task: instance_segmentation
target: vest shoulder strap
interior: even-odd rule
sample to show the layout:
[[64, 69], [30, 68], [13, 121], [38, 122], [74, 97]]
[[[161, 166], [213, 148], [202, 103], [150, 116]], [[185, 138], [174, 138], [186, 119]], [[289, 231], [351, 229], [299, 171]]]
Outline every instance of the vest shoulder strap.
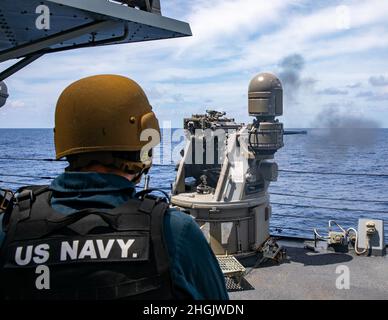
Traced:
[[[50, 189], [46, 186], [32, 190], [28, 188], [23, 189], [19, 194], [16, 204], [6, 228], [7, 238], [11, 241], [30, 240], [42, 238], [46, 237], [52, 233], [59, 232], [65, 228], [70, 229], [76, 233], [82, 235], [86, 235], [93, 229], [97, 227], [107, 227], [111, 228], [113, 232], [134, 231], [145, 231], [149, 232], [152, 225], [151, 220], [160, 220], [159, 228], [163, 226], [160, 215], [166, 211], [168, 206], [162, 198], [158, 198], [148, 194], [144, 195], [141, 199], [132, 199], [117, 208], [112, 209], [90, 208], [81, 210], [68, 215], [65, 215], [56, 211], [52, 208], [50, 203], [51, 195]], [[157, 234], [157, 238], [161, 238], [161, 234]], [[155, 231], [160, 233], [160, 229]]]
[[3, 219], [3, 223], [2, 227], [4, 232], [8, 233], [11, 225], [18, 221], [21, 221], [29, 218], [31, 211], [32, 205], [35, 201], [37, 196], [40, 195], [49, 190], [49, 186], [45, 185], [46, 186], [27, 186], [19, 188], [14, 198], [14, 203], [13, 208], [6, 213]]

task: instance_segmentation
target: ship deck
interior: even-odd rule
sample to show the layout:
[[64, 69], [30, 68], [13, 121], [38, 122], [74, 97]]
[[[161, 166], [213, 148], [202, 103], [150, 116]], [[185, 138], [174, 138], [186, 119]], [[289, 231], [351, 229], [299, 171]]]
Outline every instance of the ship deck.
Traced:
[[[383, 300], [388, 299], [388, 257], [377, 257], [357, 256], [353, 252], [345, 253], [337, 253], [326, 250], [313, 251], [305, 248], [306, 240], [300, 239], [284, 239], [278, 242], [287, 252], [287, 259], [280, 264], [268, 263], [256, 269], [248, 268], [245, 279], [253, 288], [242, 291], [230, 293], [230, 299], [235, 300], [352, 300], [364, 299]], [[338, 278], [344, 275], [344, 265], [349, 269], [349, 289], [338, 289], [336, 283]]]

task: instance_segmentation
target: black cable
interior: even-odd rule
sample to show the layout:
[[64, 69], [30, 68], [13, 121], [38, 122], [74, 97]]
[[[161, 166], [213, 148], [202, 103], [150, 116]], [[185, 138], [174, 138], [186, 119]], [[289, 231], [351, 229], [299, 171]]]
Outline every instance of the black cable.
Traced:
[[309, 230], [298, 228], [286, 227], [274, 226], [270, 226], [270, 229], [280, 230], [281, 233], [283, 230], [300, 231], [304, 232], [309, 231]]
[[[322, 200], [343, 201], [357, 202], [372, 203], [388, 203], [388, 201], [378, 200], [370, 200], [354, 199], [338, 198], [334, 198], [315, 196], [310, 196], [293, 194], [281, 193], [271, 192], [272, 195], [277, 195], [281, 196], [294, 197], [302, 198], [315, 199]], [[0, 176], [13, 177], [29, 178], [33, 179], [48, 180], [52, 180], [56, 178], [54, 177], [44, 176], [22, 175], [8, 174], [4, 174], [0, 173]]]
[[[388, 174], [379, 174], [359, 173], [327, 172], [305, 171], [292, 170], [280, 169], [279, 172], [291, 173], [300, 174], [308, 174], [325, 175], [329, 175], [352, 176], [359, 176], [380, 177], [388, 177]], [[0, 160], [9, 161], [32, 161], [55, 162], [66, 162], [66, 160], [62, 159], [60, 160], [44, 158], [37, 159], [29, 158], [15, 158], [1, 157]], [[175, 164], [153, 164], [154, 167], [175, 167]]]
[[66, 162], [66, 160], [60, 160], [45, 158], [36, 159], [32, 158], [14, 158], [2, 157], [0, 160], [8, 161], [6, 160], [13, 161], [34, 161], [51, 162]]
[[346, 218], [330, 216], [328, 217], [307, 217], [304, 215], [298, 215], [300, 216], [283, 214], [273, 213], [271, 218], [278, 218], [276, 217], [283, 218], [292, 218], [308, 220], [313, 221], [323, 221], [327, 223], [327, 221], [332, 220], [340, 220], [342, 224], [343, 223], [352, 224], [358, 223], [358, 219], [367, 219], [371, 217], [361, 215], [354, 218]]
[[[67, 162], [67, 160], [63, 159], [58, 160], [49, 158], [23, 158], [5, 157], [0, 157], [0, 160], [7, 161], [33, 161], [52, 162]], [[153, 166], [167, 166], [165, 167], [176, 166], [173, 164], [164, 165], [158, 164], [153, 164]]]
[[292, 218], [303, 219], [312, 220], [316, 220], [316, 216], [315, 218], [311, 217], [306, 217], [302, 215], [298, 216], [294, 215], [281, 214], [277, 213], [273, 213], [272, 216], [272, 218], [280, 217], [280, 218], [284, 217], [285, 218]]
[[11, 181], [0, 180], [0, 183], [13, 184], [18, 185], [29, 186], [33, 186], [34, 184], [27, 183], [23, 182], [19, 182]]
[[291, 173], [302, 174], [306, 174], [325, 175], [330, 175], [349, 176], [359, 176], [378, 177], [388, 177], [388, 174], [379, 174], [359, 173], [350, 173], [330, 172], [322, 172], [308, 171], [304, 171], [290, 170], [280, 169], [279, 172]]
[[[40, 162], [67, 162], [67, 160], [63, 159], [58, 160], [54, 159], [44, 158], [14, 158], [4, 157], [0, 157], [0, 161], [35, 161]], [[177, 165], [172, 163], [173, 164], [162, 165], [164, 164], [153, 164], [152, 167], [174, 167]]]
[[336, 198], [324, 197], [316, 196], [298, 195], [294, 194], [282, 193], [271, 192], [270, 194], [272, 195], [276, 195], [290, 197], [295, 197], [313, 199], [323, 200], [342, 201], [358, 202], [373, 203], [384, 203], [388, 204], [388, 199], [387, 201], [381, 200], [370, 200], [356, 199]]
[[387, 211], [367, 210], [361, 209], [341, 208], [328, 207], [320, 206], [300, 205], [285, 203], [270, 202], [273, 204], [283, 206], [297, 207], [304, 208], [315, 209], [319, 209], [334, 210], [341, 211], [360, 212], [377, 213], [382, 214], [388, 214], [388, 212]]
[[55, 177], [41, 176], [24, 175], [7, 174], [0, 173], [0, 176], [11, 177], [29, 178], [34, 179], [47, 180], [51, 180], [55, 179]]

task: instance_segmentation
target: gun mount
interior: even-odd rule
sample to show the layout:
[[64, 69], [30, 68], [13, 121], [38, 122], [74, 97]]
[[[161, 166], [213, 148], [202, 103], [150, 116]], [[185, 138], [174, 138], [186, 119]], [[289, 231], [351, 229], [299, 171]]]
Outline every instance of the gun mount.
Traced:
[[208, 111], [203, 115], [195, 115], [183, 121], [187, 136], [187, 142], [173, 187], [172, 203], [195, 218], [204, 232], [214, 252], [218, 255], [230, 254], [244, 256], [257, 253], [270, 238], [269, 225], [272, 210], [269, 200], [268, 189], [270, 182], [277, 180], [278, 166], [273, 160], [275, 152], [283, 146], [283, 125], [274, 118], [282, 114], [282, 89], [280, 81], [272, 74], [260, 74], [252, 80], [249, 91], [249, 114], [255, 117], [254, 123], [248, 125], [236, 123], [234, 119], [227, 118], [225, 112]]
[[235, 123], [235, 119], [227, 118], [225, 117], [226, 113], [213, 110], [207, 110], [205, 114], [200, 114], [194, 115], [190, 118], [184, 119], [184, 129], [189, 131], [190, 133], [195, 134], [195, 130], [204, 130], [209, 129], [213, 130], [222, 129], [226, 130], [229, 129], [237, 129], [242, 126]]

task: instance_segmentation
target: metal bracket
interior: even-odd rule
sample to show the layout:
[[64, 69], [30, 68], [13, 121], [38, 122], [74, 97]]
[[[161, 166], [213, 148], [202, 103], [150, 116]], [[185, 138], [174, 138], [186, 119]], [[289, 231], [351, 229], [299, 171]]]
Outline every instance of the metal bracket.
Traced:
[[14, 195], [12, 191], [8, 190], [4, 190], [0, 189], [0, 211], [5, 212], [8, 210], [13, 203]]
[[45, 54], [43, 53], [39, 53], [41, 54], [33, 54], [19, 61], [11, 66], [0, 73], [0, 81], [2, 81], [11, 76], [28, 65], [30, 64]]
[[286, 257], [286, 250], [279, 245], [274, 238], [269, 238], [263, 245], [260, 250], [261, 251], [263, 255], [262, 257], [255, 266], [256, 267], [257, 267], [261, 264], [267, 260], [272, 260], [276, 262], [277, 263], [281, 263]]
[[26, 44], [21, 45], [7, 50], [2, 51], [0, 54], [0, 63], [8, 60], [27, 56], [33, 53], [35, 53], [48, 48], [51, 46], [70, 39], [76, 38], [82, 35], [93, 32], [97, 31], [102, 28], [107, 28], [112, 27], [117, 24], [117, 22], [109, 21], [97, 21], [73, 28], [69, 30], [63, 31], [48, 37]]
[[[0, 11], [6, 24], [5, 28], [11, 31], [6, 31], [1, 40], [0, 51], [0, 63], [10, 60], [23, 58], [0, 73], [0, 82], [45, 54], [81, 48], [100, 46], [113, 44], [130, 43], [188, 36], [192, 35], [189, 24], [184, 22], [162, 16], [160, 12], [160, 1], [136, 0], [123, 1], [122, 3], [128, 3], [128, 6], [115, 1], [99, 0], [48, 0], [52, 10], [50, 14], [55, 21], [53, 31], [45, 30], [41, 32], [30, 26], [34, 17], [33, 4], [39, 4], [38, 0], [29, 1], [23, 0], [5, 0]], [[11, 39], [7, 39], [7, 33], [17, 30]], [[134, 9], [135, 5], [141, 5], [145, 11]], [[124, 27], [124, 32], [122, 36], [116, 37]], [[14, 8], [27, 8], [21, 12]]]

